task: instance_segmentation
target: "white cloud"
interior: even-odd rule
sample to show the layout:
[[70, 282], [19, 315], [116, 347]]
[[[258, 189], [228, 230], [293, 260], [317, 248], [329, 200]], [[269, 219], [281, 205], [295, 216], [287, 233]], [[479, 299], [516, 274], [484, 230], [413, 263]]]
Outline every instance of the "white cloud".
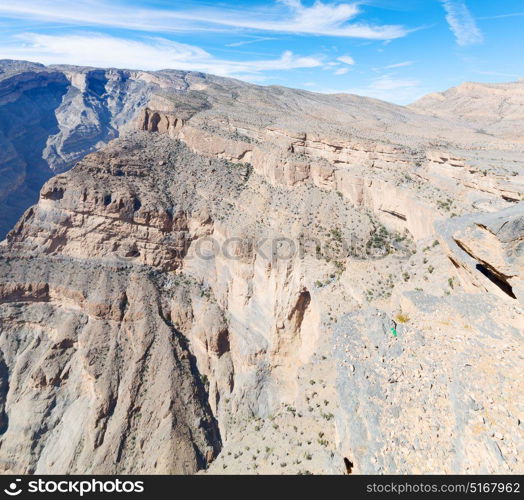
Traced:
[[421, 83], [417, 80], [403, 79], [394, 78], [388, 75], [384, 75], [377, 78], [371, 83], [370, 88], [377, 90], [392, 90], [402, 88], [412, 88], [417, 86]]
[[131, 68], [149, 70], [154, 70], [170, 68], [199, 71], [220, 75], [260, 81], [259, 73], [266, 71], [316, 67], [324, 65], [322, 60], [311, 56], [298, 56], [287, 50], [277, 59], [238, 61], [218, 59], [199, 47], [176, 42], [162, 38], [146, 38], [139, 40], [132, 40], [91, 33], [80, 33], [73, 35], [46, 35], [31, 33], [25, 33], [15, 37], [22, 42], [11, 46], [0, 46], [2, 57], [16, 59], [26, 59], [48, 64], [58, 63], [105, 67]]
[[427, 93], [427, 90], [423, 89], [420, 81], [412, 79], [407, 79], [395, 78], [390, 75], [383, 75], [371, 81], [369, 85], [365, 87], [347, 89], [346, 92], [375, 98], [399, 104], [405, 104], [413, 102]]
[[413, 61], [406, 61], [402, 62], [385, 66], [384, 69], [392, 69], [409, 66], [413, 64]]
[[446, 19], [458, 45], [463, 46], [471, 45], [483, 42], [483, 36], [468, 8], [463, 0], [440, 0], [442, 3], [446, 12]]
[[354, 65], [355, 63], [354, 59], [350, 56], [346, 55], [345, 56], [341, 56], [337, 58], [337, 60], [343, 63], [350, 65]]
[[345, 67], [344, 68], [340, 68], [335, 71], [334, 74], [337, 75], [343, 75], [349, 72], [349, 68]]
[[237, 47], [245, 45], [267, 41], [276, 40], [276, 38], [268, 37], [254, 37], [253, 39], [240, 41], [226, 44], [227, 47]]
[[520, 17], [524, 16], [524, 12], [515, 12], [513, 13], [503, 14], [499, 15], [487, 16], [479, 17], [476, 19], [483, 20], [490, 20], [506, 18], [511, 17]]
[[69, 0], [25, 0], [21, 2], [4, 2], [0, 4], [0, 14], [14, 18], [63, 23], [75, 26], [98, 26], [115, 27], [161, 33], [202, 30], [213, 31], [227, 31], [232, 27], [239, 29], [257, 30], [266, 32], [299, 33], [340, 37], [351, 37], [380, 40], [387, 40], [405, 36], [408, 32], [404, 27], [397, 25], [370, 25], [363, 22], [349, 22], [360, 14], [358, 3], [347, 3], [327, 4], [318, 0], [310, 7], [304, 5], [298, 0], [279, 0], [271, 7], [263, 7], [238, 10], [212, 7], [202, 7], [197, 10], [142, 9], [127, 7], [105, 0], [77, 0], [73, 3]]

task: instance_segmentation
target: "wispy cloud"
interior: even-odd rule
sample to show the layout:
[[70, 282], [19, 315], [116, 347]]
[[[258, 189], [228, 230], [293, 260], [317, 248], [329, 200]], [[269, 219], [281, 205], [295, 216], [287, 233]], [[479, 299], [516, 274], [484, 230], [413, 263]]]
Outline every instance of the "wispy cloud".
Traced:
[[481, 43], [484, 40], [482, 34], [468, 8], [463, 0], [440, 0], [446, 12], [446, 19], [458, 45], [465, 46]]
[[212, 7], [195, 10], [167, 9], [136, 9], [105, 0], [78, 0], [74, 2], [67, 0], [25, 0], [21, 2], [4, 2], [0, 4], [0, 14], [12, 18], [65, 23], [75, 26], [101, 26], [164, 33], [201, 30], [216, 31], [224, 31], [230, 28], [268, 32], [322, 35], [337, 37], [349, 37], [379, 40], [388, 40], [405, 36], [409, 32], [405, 27], [398, 25], [371, 25], [363, 21], [353, 22], [361, 13], [357, 3], [344, 3], [328, 4], [318, 0], [311, 6], [304, 6], [300, 0], [279, 0], [271, 6], [240, 10]]
[[16, 59], [26, 59], [48, 64], [58, 63], [105, 67], [131, 68], [149, 70], [172, 68], [199, 71], [225, 76], [241, 78], [252, 81], [260, 81], [260, 72], [323, 66], [324, 61], [314, 56], [299, 56], [287, 50], [278, 58], [260, 60], [234, 61], [217, 58], [197, 46], [175, 42], [164, 38], [143, 38], [139, 40], [132, 40], [93, 33], [80, 33], [72, 35], [47, 35], [31, 33], [17, 35], [18, 44], [0, 46], [2, 57]]
[[393, 69], [398, 68], [405, 67], [409, 66], [413, 64], [413, 61], [406, 61], [398, 63], [397, 63], [384, 66], [384, 69]]
[[336, 75], [343, 75], [349, 72], [349, 68], [347, 67], [337, 69], [334, 73]]
[[515, 13], [510, 13], [497, 15], [487, 16], [478, 17], [477, 19], [480, 20], [487, 20], [500, 19], [514, 17], [520, 17], [524, 16], [524, 12], [513, 12]]
[[397, 78], [391, 75], [383, 75], [372, 80], [367, 86], [347, 89], [346, 92], [375, 98], [399, 104], [406, 104], [414, 101], [426, 93], [425, 89], [423, 89], [420, 80], [403, 78]]
[[354, 65], [355, 63], [354, 58], [348, 55], [344, 55], [337, 58], [337, 61], [339, 61], [345, 64], [350, 65]]
[[227, 47], [237, 47], [255, 43], [259, 43], [259, 42], [276, 40], [276, 38], [272, 37], [254, 37], [254, 38], [247, 40], [240, 41], [226, 44]]
[[393, 90], [401, 88], [410, 88], [417, 87], [420, 83], [420, 81], [413, 79], [403, 79], [395, 78], [389, 75], [384, 75], [375, 79], [370, 86], [370, 89], [379, 90]]

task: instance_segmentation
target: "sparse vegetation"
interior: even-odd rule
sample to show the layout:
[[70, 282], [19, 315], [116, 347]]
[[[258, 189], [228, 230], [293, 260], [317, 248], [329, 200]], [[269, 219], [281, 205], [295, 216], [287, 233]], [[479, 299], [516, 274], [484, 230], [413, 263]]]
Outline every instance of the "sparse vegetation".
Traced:
[[395, 315], [395, 318], [394, 318], [397, 323], [401, 323], [402, 324], [406, 323], [410, 321], [410, 319], [408, 315], [400, 312]]

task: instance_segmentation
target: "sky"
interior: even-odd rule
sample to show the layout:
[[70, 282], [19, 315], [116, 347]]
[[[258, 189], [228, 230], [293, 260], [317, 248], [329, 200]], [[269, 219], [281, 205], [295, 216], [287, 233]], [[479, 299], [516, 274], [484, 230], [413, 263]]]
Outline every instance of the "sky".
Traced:
[[400, 104], [407, 104], [430, 92], [441, 91], [466, 81], [497, 82], [514, 81], [524, 76], [524, 1], [520, 0], [366, 0], [359, 1], [329, 0], [234, 0], [212, 1], [182, 0], [0, 0], [0, 59], [22, 59], [48, 64], [68, 64], [150, 70], [167, 69], [195, 70], [235, 78], [263, 85], [279, 85], [326, 93], [356, 93]]

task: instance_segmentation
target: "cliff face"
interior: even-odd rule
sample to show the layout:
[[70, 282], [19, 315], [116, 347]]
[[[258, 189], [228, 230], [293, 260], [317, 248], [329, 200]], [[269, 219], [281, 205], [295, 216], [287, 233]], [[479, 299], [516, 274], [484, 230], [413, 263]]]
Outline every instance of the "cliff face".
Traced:
[[[204, 466], [220, 450], [220, 437], [192, 356], [181, 333], [164, 317], [157, 284], [145, 273], [125, 273], [117, 266], [96, 265], [60, 259], [52, 262], [37, 258], [31, 260], [32, 265], [12, 259], [2, 259], [2, 276], [11, 277], [10, 285], [2, 284], [2, 336], [1, 347], [7, 372], [2, 447], [2, 471], [13, 473], [134, 473], [192, 473]], [[27, 273], [32, 276], [22, 280], [13, 276]], [[25, 304], [23, 314], [19, 304]]]
[[[2, 144], [0, 171], [5, 174], [5, 181], [0, 189], [0, 238], [4, 236], [24, 211], [37, 199], [39, 189], [50, 176], [67, 170], [87, 154], [96, 150], [123, 131], [136, 128], [163, 133], [182, 140], [198, 153], [251, 164], [270, 181], [291, 187], [310, 179], [320, 186], [340, 192], [352, 203], [360, 204], [380, 214], [385, 224], [397, 229], [407, 229], [417, 237], [429, 236], [432, 222], [447, 215], [441, 205], [449, 198], [457, 202], [455, 213], [469, 210], [474, 203], [493, 204], [498, 208], [520, 199], [524, 184], [519, 168], [520, 137], [505, 133], [521, 129], [519, 83], [496, 86], [466, 85], [446, 94], [442, 105], [430, 96], [409, 108], [351, 95], [322, 95], [279, 87], [260, 87], [237, 81], [203, 74], [170, 70], [155, 72], [59, 66], [50, 67], [18, 61], [0, 61], [0, 140]], [[495, 118], [498, 127], [486, 134], [471, 109], [471, 103], [479, 102], [478, 91], [482, 102], [488, 102], [485, 121], [495, 116], [495, 101], [504, 100], [503, 112]]]
[[[521, 200], [524, 187], [520, 160], [521, 150], [518, 139], [507, 140], [493, 133], [488, 139], [470, 123], [426, 116], [401, 107], [354, 96], [321, 96], [307, 92], [280, 88], [268, 89], [244, 86], [228, 81], [204, 81], [193, 86], [201, 90], [191, 90], [175, 99], [153, 99], [137, 119], [139, 129], [162, 133], [181, 140], [197, 153], [252, 165], [255, 171], [272, 183], [291, 189], [299, 185], [311, 183], [321, 188], [339, 192], [350, 204], [371, 210], [391, 229], [408, 231], [417, 239], [434, 235], [433, 221], [480, 209], [497, 210]], [[224, 93], [231, 88], [232, 96]]]
[[[522, 347], [522, 202], [522, 154], [516, 143], [494, 136], [487, 145], [473, 129], [376, 101], [352, 96], [325, 96], [282, 88], [265, 88], [201, 74], [168, 71], [134, 74], [152, 89], [145, 106], [135, 114], [136, 93], [119, 104], [107, 98], [113, 116], [133, 116], [121, 137], [44, 183], [37, 204], [29, 208], [0, 246], [0, 463], [6, 473], [192, 473], [207, 467], [211, 473], [343, 473], [518, 472], [524, 470], [518, 451], [524, 439], [519, 406], [519, 353]], [[100, 82], [110, 73], [76, 69], [65, 81], [105, 96], [87, 75]], [[69, 75], [74, 69], [57, 67], [58, 74]], [[123, 74], [115, 73], [113, 85], [117, 89]], [[73, 119], [64, 107], [61, 122]]]
[[0, 172], [3, 180], [0, 189], [0, 204], [2, 215], [0, 222], [0, 238], [4, 237], [8, 230], [11, 229], [25, 209], [36, 201], [40, 187], [53, 174], [42, 155], [49, 135], [58, 133], [58, 124], [54, 111], [59, 106], [67, 88], [67, 80], [60, 72], [43, 72], [39, 74], [26, 74], [15, 83], [9, 79], [0, 80], [0, 106], [1, 111], [0, 126]]
[[[145, 195], [147, 188], [136, 182], [145, 166], [124, 168], [125, 184], [119, 196], [112, 188], [111, 155], [107, 154], [76, 168], [81, 180], [58, 176], [43, 189], [40, 203], [19, 223], [2, 257], [1, 313], [3, 362], [7, 373], [2, 448], [3, 470], [19, 473], [89, 472], [94, 473], [191, 473], [202, 467], [216, 455], [221, 445], [218, 426], [209, 406], [206, 390], [184, 336], [171, 320], [168, 296], [177, 289], [154, 269], [163, 270], [163, 262], [156, 253], [162, 245], [152, 248], [153, 232], [163, 230], [166, 222], [175, 235], [177, 227], [182, 235], [185, 225], [182, 214], [170, 221], [167, 212], [155, 213], [153, 194]], [[158, 258], [155, 267], [136, 266], [125, 257], [139, 254], [146, 260]], [[79, 249], [74, 241], [80, 242], [77, 231], [91, 233], [92, 248]], [[137, 232], [149, 233], [150, 254], [141, 246]], [[135, 216], [139, 197], [143, 199], [142, 220]], [[115, 237], [105, 243], [104, 231], [110, 228]], [[108, 203], [106, 192], [112, 192], [113, 201]], [[112, 259], [110, 248], [117, 251]]]
[[25, 210], [37, 201], [39, 191], [45, 181], [55, 174], [69, 169], [81, 158], [117, 136], [122, 126], [132, 120], [139, 108], [145, 104], [150, 91], [149, 84], [140, 79], [137, 72], [64, 67], [48, 68], [30, 63], [16, 63], [0, 60], [0, 109], [0, 170], [3, 180], [0, 190], [0, 240], [11, 229]]

